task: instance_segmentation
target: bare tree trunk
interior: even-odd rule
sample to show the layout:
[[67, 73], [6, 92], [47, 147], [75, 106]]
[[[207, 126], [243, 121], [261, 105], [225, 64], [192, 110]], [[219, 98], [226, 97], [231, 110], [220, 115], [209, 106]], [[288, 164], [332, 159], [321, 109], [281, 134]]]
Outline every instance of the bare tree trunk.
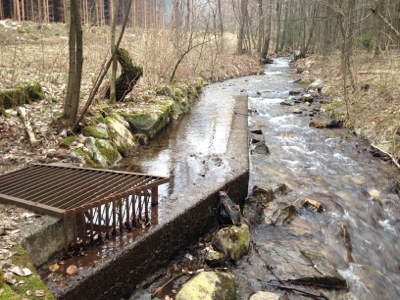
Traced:
[[264, 43], [262, 51], [261, 56], [265, 58], [268, 54], [270, 46], [271, 33], [272, 29], [272, 4], [270, 4], [270, 7], [269, 7], [267, 19], [268, 19], [267, 24], [267, 30], [266, 28]]
[[21, 0], [21, 19], [24, 20], [26, 19], [25, 12], [25, 5], [24, 0]]
[[281, 30], [281, 0], [276, 0], [276, 13], [277, 21], [276, 38], [275, 53], [278, 53], [279, 51], [280, 42]]
[[71, 0], [64, 0], [64, 18], [66, 23], [69, 24], [71, 20]]
[[118, 19], [119, 4], [119, 0], [112, 0], [113, 8], [112, 24], [111, 29], [111, 52], [114, 57], [114, 59], [112, 65], [112, 69], [110, 81], [111, 86], [110, 87], [110, 103], [115, 103], [116, 99], [116, 81], [117, 63], [117, 59], [115, 56], [116, 49], [115, 44], [115, 40], [116, 30]]
[[258, 31], [258, 35], [257, 52], [261, 54], [263, 43], [265, 26], [265, 21], [263, 7], [263, 0], [258, 0], [258, 16], [259, 20]]
[[246, 18], [247, 10], [247, 0], [241, 0], [240, 19], [239, 29], [238, 34], [237, 47], [236, 52], [239, 54], [243, 54], [243, 46], [245, 35]]
[[187, 9], [186, 16], [186, 29], [189, 30], [190, 28], [190, 21], [191, 5], [190, 0], [186, 0], [186, 11]]
[[14, 18], [18, 20], [19, 21], [21, 21], [20, 7], [20, 3], [18, 2], [21, 0], [15, 0], [14, 2], [15, 6], [14, 13]]
[[83, 50], [82, 41], [82, 36], [81, 19], [79, 9], [79, 0], [71, 0], [70, 24], [69, 43], [69, 75], [68, 80], [67, 93], [64, 105], [64, 113], [63, 117], [72, 125], [76, 121], [80, 98], [80, 91], [82, 71], [82, 65], [83, 61], [82, 54]]
[[223, 22], [222, 9], [221, 0], [218, 0], [217, 5], [218, 3], [218, 14], [219, 26], [220, 36], [223, 37], [224, 33], [224, 27]]
[[3, 19], [4, 17], [4, 9], [2, 1], [0, 1], [0, 19]]

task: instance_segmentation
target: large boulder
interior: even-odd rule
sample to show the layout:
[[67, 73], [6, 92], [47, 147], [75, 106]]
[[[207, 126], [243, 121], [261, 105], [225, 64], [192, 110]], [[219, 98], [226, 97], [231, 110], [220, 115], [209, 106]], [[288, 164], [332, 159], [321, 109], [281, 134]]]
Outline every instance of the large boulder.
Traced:
[[176, 296], [175, 300], [213, 300], [217, 299], [232, 300], [236, 300], [236, 289], [234, 280], [234, 276], [227, 273], [217, 272], [201, 272], [186, 283], [182, 287]]
[[83, 135], [88, 137], [90, 136], [95, 138], [108, 139], [109, 137], [108, 131], [107, 129], [107, 125], [103, 123], [100, 123], [94, 126], [87, 126], [82, 129], [82, 133]]
[[129, 129], [129, 123], [121, 116], [115, 113], [108, 116], [105, 120], [109, 131], [110, 139], [114, 142], [117, 147], [118, 151], [124, 156], [128, 156], [130, 149], [136, 146], [135, 140], [133, 135]]
[[85, 140], [85, 145], [88, 149], [90, 154], [90, 158], [92, 159], [94, 163], [103, 167], [109, 167], [113, 165], [117, 162], [122, 158], [117, 148], [116, 144], [108, 140], [102, 139], [98, 139], [90, 137]]
[[[289, 240], [283, 242], [275, 241], [271, 237], [263, 241], [256, 241], [258, 255], [268, 261], [269, 267], [274, 271], [270, 278], [266, 278], [266, 280], [274, 280], [276, 277], [285, 282], [289, 282], [302, 285], [319, 287], [327, 289], [347, 290], [348, 286], [346, 281], [327, 259], [322, 251], [318, 252], [309, 250], [300, 243], [296, 244]], [[259, 258], [250, 256], [250, 264], [260, 264]], [[277, 230], [278, 236], [283, 233]]]
[[150, 138], [152, 138], [168, 124], [170, 120], [169, 115], [170, 106], [166, 106], [164, 110], [164, 106], [160, 111], [154, 112], [132, 113], [122, 113], [122, 115], [129, 123], [130, 130], [134, 133], [142, 133], [146, 134]]
[[250, 245], [250, 232], [248, 226], [244, 224], [237, 226], [232, 226], [223, 228], [218, 231], [215, 235], [212, 241], [212, 245], [217, 249], [224, 253], [226, 258], [235, 261], [239, 260], [248, 253]]

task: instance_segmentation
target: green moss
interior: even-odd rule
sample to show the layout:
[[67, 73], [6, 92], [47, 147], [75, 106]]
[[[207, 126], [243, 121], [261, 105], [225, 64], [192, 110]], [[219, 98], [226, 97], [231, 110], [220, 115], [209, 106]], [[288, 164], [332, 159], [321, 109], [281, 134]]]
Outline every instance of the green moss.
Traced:
[[323, 106], [322, 108], [323, 112], [331, 118], [335, 119], [336, 120], [345, 120], [345, 103], [341, 101], [335, 101], [333, 102], [332, 102]]
[[44, 99], [43, 91], [41, 86], [37, 81], [32, 84], [23, 84], [15, 86], [13, 89], [0, 90], [0, 107], [6, 109], [19, 106]]
[[76, 141], [76, 138], [73, 136], [65, 138], [61, 143], [60, 146], [67, 149], [71, 149], [70, 148], [72, 144], [72, 143]]
[[[22, 284], [15, 285], [11, 287], [6, 284], [3, 285], [4, 291], [0, 296], [0, 299], [9, 299], [22, 300], [23, 298], [27, 299], [27, 291], [32, 291], [32, 295], [28, 299], [34, 300], [43, 299], [50, 300], [55, 299], [47, 287], [41, 280], [40, 276], [37, 274], [35, 269], [30, 261], [29, 256], [21, 246], [13, 246], [11, 250], [14, 254], [11, 259], [12, 264], [19, 266], [23, 268], [28, 268], [35, 274], [25, 277], [14, 275], [17, 282], [23, 281]], [[39, 291], [39, 290], [44, 292], [44, 296], [40, 297], [35, 297], [35, 291]]]
[[107, 140], [96, 139], [95, 143], [95, 147], [97, 148], [101, 155], [102, 155], [112, 164], [119, 160], [120, 159], [120, 155], [116, 145], [112, 142], [106, 141]]
[[189, 299], [194, 300], [205, 300], [220, 299], [231, 300], [236, 299], [236, 289], [233, 276], [229, 274], [225, 273], [215, 272], [202, 272], [183, 285], [183, 286], [176, 296], [176, 300], [185, 300]]
[[129, 65], [133, 65], [132, 60], [127, 50], [122, 48], [119, 48], [118, 50], [118, 54], [120, 58], [124, 61], [125, 64], [131, 66]]
[[91, 136], [97, 138], [107, 139], [109, 136], [106, 128], [104, 128], [97, 126], [87, 126], [82, 129], [82, 134], [85, 136]]

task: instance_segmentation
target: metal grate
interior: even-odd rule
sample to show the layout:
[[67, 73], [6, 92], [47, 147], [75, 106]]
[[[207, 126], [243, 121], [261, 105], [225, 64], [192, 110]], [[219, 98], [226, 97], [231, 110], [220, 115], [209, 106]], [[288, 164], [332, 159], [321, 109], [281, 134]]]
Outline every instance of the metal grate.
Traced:
[[88, 246], [125, 230], [129, 230], [149, 223], [150, 207], [158, 204], [158, 186], [168, 182], [170, 178], [134, 173], [85, 168], [45, 165], [33, 165], [26, 168], [0, 176], [0, 202], [13, 204], [63, 219], [66, 250], [68, 250], [68, 245], [77, 247]]

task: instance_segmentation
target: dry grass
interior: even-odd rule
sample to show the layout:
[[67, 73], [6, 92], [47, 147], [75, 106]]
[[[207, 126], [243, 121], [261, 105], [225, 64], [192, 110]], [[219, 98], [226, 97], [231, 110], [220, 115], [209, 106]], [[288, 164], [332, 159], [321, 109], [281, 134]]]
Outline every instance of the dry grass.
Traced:
[[[47, 155], [53, 151], [68, 154], [71, 150], [61, 149], [60, 144], [66, 132], [54, 124], [61, 115], [66, 89], [68, 73], [68, 43], [67, 26], [63, 24], [51, 24], [41, 25], [26, 22], [16, 23], [9, 21], [0, 21], [0, 89], [9, 88], [21, 83], [36, 81], [40, 82], [45, 92], [46, 100], [28, 105], [28, 109], [31, 115], [36, 137], [41, 143], [32, 148], [23, 133], [24, 127], [15, 109], [7, 110], [7, 117], [0, 115], [0, 154], [0, 174], [2, 165], [35, 162], [48, 162]], [[174, 44], [174, 37], [169, 30], [143, 30], [128, 28], [126, 32], [121, 46], [129, 51], [135, 64], [143, 65], [144, 75], [127, 99], [133, 101], [126, 103], [116, 103], [114, 108], [123, 109], [125, 104], [139, 110], [143, 106], [149, 106], [149, 95], [154, 95], [155, 86], [167, 83], [180, 56], [187, 47], [188, 38], [183, 35], [179, 40], [180, 47], [176, 48]], [[176, 74], [176, 80], [184, 83], [196, 80], [200, 77], [205, 81], [217, 81], [232, 77], [253, 74], [262, 70], [256, 57], [234, 56], [236, 36], [227, 34], [224, 38], [224, 47], [222, 52], [222, 41], [213, 39], [202, 46], [197, 47], [184, 58]], [[82, 107], [105, 61], [110, 56], [109, 27], [93, 27], [85, 26], [83, 30], [84, 38], [84, 63], [83, 68], [81, 102]], [[92, 112], [98, 111], [105, 105], [96, 100]], [[192, 42], [196, 43], [204, 41], [200, 32], [199, 37]]]
[[[66, 87], [68, 67], [68, 49], [67, 26], [63, 24], [54, 24], [40, 25], [33, 23], [13, 23], [9, 20], [5, 26], [0, 25], [0, 88], [8, 88], [18, 83], [36, 80], [43, 84], [48, 96], [58, 99], [63, 99]], [[144, 75], [139, 84], [144, 88], [168, 82], [175, 65], [181, 55], [187, 48], [187, 40], [183, 35], [180, 39], [179, 48], [175, 47], [174, 38], [170, 30], [148, 30], [128, 28], [126, 32], [121, 46], [129, 51], [135, 63], [144, 66]], [[217, 81], [231, 77], [250, 74], [258, 68], [257, 59], [233, 55], [235, 48], [235, 37], [227, 34], [224, 40], [224, 49], [215, 55], [217, 49], [221, 50], [222, 41], [211, 38], [209, 42], [192, 50], [185, 58], [178, 69], [176, 76], [178, 81], [190, 81], [200, 76], [209, 81]], [[104, 61], [110, 56], [109, 27], [94, 27], [84, 26], [84, 61], [82, 85], [82, 92], [83, 98], [87, 95]], [[201, 34], [194, 43], [201, 42], [203, 38]]]
[[[374, 56], [374, 54], [359, 51], [355, 53], [353, 57], [354, 72], [357, 84], [357, 88], [354, 92], [351, 87], [348, 87], [349, 95], [349, 106], [350, 120], [347, 121], [347, 125], [357, 133], [368, 139], [374, 144], [396, 157], [400, 157], [400, 54], [398, 52], [386, 52], [379, 56]], [[308, 64], [312, 69], [316, 76], [324, 79], [329, 86], [328, 90], [328, 94], [334, 101], [327, 109], [331, 112], [335, 111], [336, 117], [344, 117], [345, 113], [345, 104], [343, 100], [343, 87], [342, 74], [340, 66], [340, 55], [333, 55], [328, 58], [316, 57], [312, 57], [308, 59]]]

